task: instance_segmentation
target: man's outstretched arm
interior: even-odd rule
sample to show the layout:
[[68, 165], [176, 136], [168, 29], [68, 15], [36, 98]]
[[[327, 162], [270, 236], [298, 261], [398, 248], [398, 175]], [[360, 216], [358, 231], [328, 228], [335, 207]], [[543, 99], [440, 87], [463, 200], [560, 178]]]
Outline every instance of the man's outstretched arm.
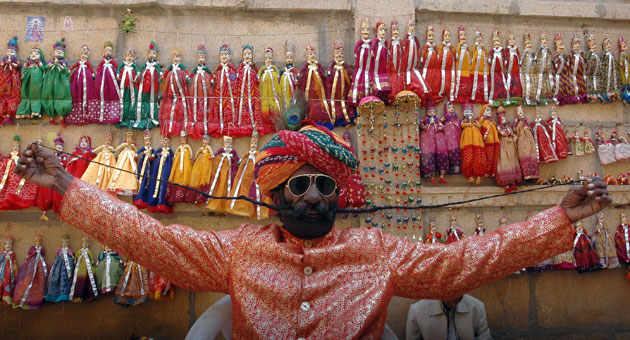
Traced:
[[228, 293], [229, 258], [233, 244], [241, 229], [220, 232], [206, 231], [197, 231], [187, 226], [177, 225], [164, 226], [157, 220], [139, 211], [134, 207], [93, 186], [75, 178], [65, 171], [54, 155], [39, 148], [36, 143], [31, 143], [27, 148], [18, 162], [15, 173], [38, 185], [51, 188], [63, 196], [60, 209], [60, 218], [101, 242], [116, 250], [121, 254], [167, 277], [177, 285], [189, 289], [199, 291], [215, 291]]
[[396, 295], [418, 299], [433, 299], [448, 300], [459, 296], [487, 283], [509, 275], [525, 267], [531, 266], [571, 249], [573, 245], [573, 232], [571, 223], [595, 214], [611, 202], [605, 183], [597, 178], [591, 178], [583, 186], [572, 186], [560, 205], [546, 210], [535, 215], [526, 222], [517, 223], [497, 229], [483, 236], [471, 236], [450, 244], [427, 244], [413, 243], [383, 234], [383, 244], [394, 275], [393, 283]]

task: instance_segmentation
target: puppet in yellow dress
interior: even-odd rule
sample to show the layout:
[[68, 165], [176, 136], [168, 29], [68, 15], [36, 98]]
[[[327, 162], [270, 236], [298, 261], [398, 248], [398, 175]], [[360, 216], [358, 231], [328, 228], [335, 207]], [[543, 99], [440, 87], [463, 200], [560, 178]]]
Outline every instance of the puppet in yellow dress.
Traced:
[[118, 156], [118, 159], [116, 163], [116, 169], [113, 169], [111, 180], [108, 187], [108, 191], [123, 195], [131, 195], [138, 190], [138, 182], [136, 176], [137, 171], [136, 156], [137, 149], [135, 144], [133, 131], [126, 132], [125, 141], [116, 148], [115, 152]]
[[181, 130], [180, 135], [180, 145], [176, 150], [170, 174], [168, 187], [167, 188], [166, 198], [168, 203], [171, 204], [178, 202], [185, 202], [185, 200], [188, 190], [181, 186], [171, 184], [173, 183], [188, 186], [191, 180], [192, 160], [192, 149], [187, 142], [187, 135], [185, 130]]
[[[209, 190], [213, 172], [212, 173], [213, 151], [209, 144], [211, 138], [207, 135], [203, 135], [202, 140], [202, 145], [195, 154], [195, 161], [192, 168], [189, 186], [207, 194]], [[205, 196], [189, 190], [184, 201], [197, 204], [206, 202], [207, 200]]]
[[[258, 135], [254, 134], [251, 139], [250, 148], [247, 157], [242, 158], [237, 172], [235, 178], [234, 186], [230, 196], [235, 197], [243, 195], [259, 201], [262, 199], [259, 187], [255, 180], [255, 173], [254, 175], [256, 157], [258, 153]], [[248, 217], [258, 220], [267, 218], [269, 214], [268, 208], [256, 205], [244, 200], [238, 200], [234, 199], [229, 201], [229, 212], [236, 215]], [[265, 202], [269, 203], [268, 198]]]
[[113, 154], [114, 148], [111, 144], [113, 140], [112, 133], [108, 131], [105, 138], [105, 143], [97, 148], [93, 152], [97, 155], [89, 165], [80, 179], [84, 181], [104, 190], [108, 188], [116, 161], [115, 155]]
[[259, 85], [260, 88], [262, 115], [268, 118], [275, 122], [279, 114], [282, 103], [282, 93], [280, 92], [279, 79], [279, 70], [273, 63], [273, 50], [271, 47], [267, 47], [264, 54], [265, 58], [265, 64], [258, 70], [258, 76], [260, 80]]
[[[239, 158], [237, 153], [232, 147], [232, 138], [228, 136], [224, 136], [224, 146], [215, 153], [213, 161], [212, 180], [210, 185], [209, 194], [215, 196], [228, 196], [232, 191], [232, 185], [237, 171]], [[216, 213], [224, 213], [228, 207], [228, 200], [222, 199], [210, 199], [207, 208]]]

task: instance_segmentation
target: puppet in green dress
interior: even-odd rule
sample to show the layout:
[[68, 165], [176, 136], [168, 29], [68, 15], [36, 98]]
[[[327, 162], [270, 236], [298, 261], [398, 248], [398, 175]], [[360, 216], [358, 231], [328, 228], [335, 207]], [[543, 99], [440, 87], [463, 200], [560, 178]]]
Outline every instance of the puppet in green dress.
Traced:
[[122, 259], [116, 252], [109, 247], [105, 246], [103, 251], [99, 255], [96, 267], [95, 274], [98, 288], [101, 294], [104, 295], [110, 294], [114, 292], [123, 272], [124, 266]]
[[17, 111], [16, 118], [20, 119], [29, 118], [40, 118], [42, 113], [42, 88], [44, 76], [47, 69], [46, 62], [44, 58], [43, 52], [40, 48], [34, 47], [30, 50], [29, 58], [24, 64], [22, 71], [21, 96], [21, 101]]
[[67, 115], [72, 109], [72, 100], [69, 73], [69, 68], [65, 60], [65, 52], [66, 46], [64, 37], [59, 41], [55, 42], [54, 46], [53, 59], [48, 64], [48, 69], [45, 75], [42, 88], [42, 104], [46, 113], [50, 118], [51, 122], [58, 114], [63, 122], [63, 117]]

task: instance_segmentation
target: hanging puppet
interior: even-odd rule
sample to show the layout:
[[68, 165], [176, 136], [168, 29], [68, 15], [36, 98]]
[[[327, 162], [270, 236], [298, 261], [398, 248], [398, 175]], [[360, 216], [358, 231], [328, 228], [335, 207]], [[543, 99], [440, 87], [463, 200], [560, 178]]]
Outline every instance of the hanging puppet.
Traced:
[[182, 51], [177, 49], [173, 51], [172, 64], [168, 66], [162, 77], [164, 88], [159, 110], [159, 117], [162, 135], [179, 135], [180, 131], [188, 131], [192, 126], [193, 118], [191, 114], [191, 103], [188, 88], [189, 74], [182, 62]]
[[472, 68], [472, 87], [470, 100], [475, 103], [489, 103], [488, 92], [488, 63], [487, 65], [488, 55], [487, 50], [483, 42], [483, 34], [479, 31], [475, 31], [475, 42], [473, 46], [472, 53], [471, 70]]
[[242, 51], [242, 61], [238, 69], [238, 88], [239, 93], [237, 122], [236, 120], [230, 128], [232, 136], [250, 136], [255, 129], [261, 135], [271, 133], [275, 131], [274, 125], [270, 116], [262, 116], [259, 86], [258, 69], [254, 62], [254, 48], [250, 45], [244, 45]]
[[75, 146], [75, 150], [69, 158], [66, 167], [67, 171], [75, 177], [81, 178], [90, 164], [90, 160], [94, 159], [95, 155], [91, 146], [91, 138], [85, 135], [80, 137], [78, 146]]
[[509, 98], [506, 76], [507, 75], [505, 53], [500, 41], [499, 31], [495, 30], [492, 34], [492, 40], [493, 46], [489, 53], [490, 66], [489, 71], [489, 93], [488, 97], [490, 105], [497, 106], [505, 105], [509, 104]]
[[553, 82], [552, 92], [554, 102], [559, 105], [570, 103], [570, 73], [569, 64], [566, 59], [565, 52], [565, 46], [560, 33], [557, 33], [554, 37], [554, 54], [552, 58]]
[[624, 36], [619, 36], [618, 41], [619, 54], [620, 92], [621, 98], [626, 101], [626, 103], [630, 104], [630, 53], [626, 40]]
[[375, 96], [386, 102], [389, 100], [391, 89], [390, 81], [387, 70], [388, 58], [388, 49], [386, 37], [386, 28], [385, 23], [379, 21], [376, 25], [375, 29], [376, 37], [370, 42], [370, 51], [371, 59], [370, 63], [372, 72], [371, 77], [371, 93]]
[[136, 57], [136, 52], [132, 48], [128, 48], [125, 54], [125, 58], [122, 64], [118, 68], [118, 75], [117, 77], [120, 82], [120, 102], [119, 104], [121, 115], [119, 127], [132, 127], [137, 122], [141, 120], [141, 117], [137, 115], [136, 107], [138, 94], [138, 84], [136, 81], [138, 74], [138, 68], [135, 63]]
[[154, 159], [151, 165], [148, 192], [148, 211], [168, 214], [173, 212], [172, 207], [167, 201], [166, 197], [167, 187], [167, 182], [170, 176], [173, 160], [173, 153], [170, 147], [170, 140], [166, 135], [162, 140], [162, 146], [154, 152]]
[[109, 130], [106, 134], [104, 144], [93, 150], [93, 152], [96, 156], [87, 168], [81, 177], [82, 180], [104, 190], [108, 188], [116, 161], [114, 153], [114, 148], [111, 144], [113, 140], [112, 134]]
[[294, 66], [295, 60], [295, 47], [291, 41], [287, 40], [285, 43], [285, 66], [282, 72], [280, 79], [280, 87], [284, 103], [284, 107], [288, 107], [292, 104], [295, 91], [297, 85], [298, 71]]
[[344, 45], [343, 41], [338, 39], [334, 42], [333, 49], [333, 59], [329, 62], [326, 80], [329, 96], [331, 115], [330, 123], [336, 126], [343, 126], [351, 123], [354, 118], [354, 109], [346, 103], [351, 84], [350, 76], [351, 72], [351, 67], [344, 61]]
[[116, 289], [116, 286], [122, 275], [124, 267], [124, 264], [121, 258], [115, 251], [104, 245], [104, 250], [99, 254], [94, 275], [96, 279], [97, 286], [101, 295], [113, 294]]
[[[327, 122], [330, 124], [331, 120], [334, 121], [334, 117], [331, 117], [330, 109], [327, 101], [324, 81], [325, 73], [318, 61], [315, 46], [311, 45], [306, 47], [306, 61], [299, 73], [298, 88], [303, 92], [308, 105], [308, 118], [323, 125]], [[354, 98], [353, 89], [349, 95], [351, 104], [355, 104], [352, 98]], [[366, 57], [370, 57], [368, 51], [367, 53]]]
[[25, 261], [18, 271], [16, 283], [13, 294], [13, 300], [14, 308], [33, 309], [38, 309], [42, 307], [44, 301], [45, 289], [48, 272], [48, 267], [45, 260], [45, 251], [42, 245], [42, 236], [38, 234], [35, 238], [35, 244], [29, 248]]
[[553, 78], [552, 55], [550, 48], [548, 46], [548, 39], [546, 34], [542, 33], [540, 36], [540, 45], [536, 55], [536, 100], [539, 105], [547, 105], [552, 100], [553, 96], [552, 90], [554, 82]]
[[149, 297], [155, 300], [161, 301], [170, 300], [174, 299], [174, 285], [165, 277], [155, 272], [152, 271], [148, 272], [149, 284]]
[[574, 236], [574, 253], [573, 251], [577, 271], [581, 273], [602, 269], [602, 266], [599, 262], [599, 258], [597, 252], [595, 251], [593, 243], [586, 230], [584, 228], [581, 220], [576, 223], [576, 230]]
[[237, 120], [235, 113], [238, 108], [238, 94], [237, 89], [238, 85], [236, 68], [231, 62], [231, 50], [226, 43], [219, 48], [219, 57], [220, 63], [215, 69], [213, 75], [214, 84], [215, 108], [215, 112], [218, 117], [219, 123], [217, 129], [212, 129], [211, 134], [214, 130], [213, 138], [232, 133], [228, 130]]
[[160, 84], [162, 77], [162, 69], [159, 63], [159, 49], [156, 42], [152, 41], [149, 46], [147, 60], [139, 72], [137, 78], [139, 88], [135, 108], [135, 119], [131, 122], [129, 127], [140, 129], [150, 129], [159, 125], [159, 106], [158, 95]]
[[148, 207], [148, 203], [150, 199], [150, 195], [149, 188], [151, 181], [149, 178], [151, 175], [151, 169], [155, 156], [154, 151], [151, 145], [151, 138], [149, 130], [145, 130], [143, 138], [144, 146], [138, 150], [134, 159], [138, 159], [136, 180], [138, 184], [138, 191], [133, 200], [133, 204], [139, 209], [143, 209]]
[[264, 65], [259, 69], [258, 74], [260, 81], [260, 88], [259, 92], [261, 96], [261, 106], [263, 121], [274, 122], [274, 123], [279, 119], [283, 101], [282, 100], [279, 82], [280, 73], [277, 67], [273, 65], [274, 57], [274, 50], [270, 47], [266, 47], [264, 53]]
[[447, 103], [455, 101], [455, 91], [456, 87], [455, 84], [456, 78], [455, 74], [457, 59], [455, 48], [451, 45], [451, 31], [445, 28], [442, 32], [442, 41], [437, 49], [438, 59], [438, 63], [440, 70], [440, 83], [438, 89], [438, 98], [446, 98]]
[[53, 59], [48, 64], [44, 78], [42, 88], [42, 104], [46, 113], [52, 123], [55, 116], [59, 116], [62, 123], [64, 118], [72, 109], [72, 97], [70, 83], [68, 66], [65, 60], [65, 48], [66, 50], [65, 37], [54, 43]]
[[578, 37], [574, 37], [571, 42], [572, 47], [571, 54], [567, 63], [569, 77], [568, 92], [570, 97], [566, 100], [570, 103], [583, 103], [587, 102], [585, 72], [587, 67], [585, 58], [582, 50], [581, 39]]
[[[40, 218], [44, 220], [48, 220], [45, 216], [47, 210], [53, 209], [54, 212], [58, 212], [63, 196], [62, 196], [52, 189], [43, 187], [39, 187], [36, 200], [36, 206], [42, 210], [44, 214]], [[57, 136], [53, 141], [55, 146], [57, 159], [63, 168], [66, 169], [70, 158], [63, 151], [64, 141], [59, 132]]]
[[402, 65], [401, 65], [403, 73], [403, 89], [411, 91], [417, 94], [423, 100], [429, 97], [430, 90], [418, 68], [420, 60], [420, 50], [419, 41], [415, 33], [415, 19], [410, 19], [407, 24], [407, 34], [403, 39], [403, 50]]
[[444, 134], [446, 145], [448, 152], [448, 162], [449, 166], [447, 172], [449, 175], [454, 174], [459, 174], [461, 171], [461, 158], [460, 147], [461, 133], [460, 120], [458, 115], [454, 108], [453, 102], [447, 101], [444, 106], [444, 112], [440, 122], [444, 125]]
[[21, 100], [17, 109], [16, 118], [20, 119], [31, 118], [40, 118], [42, 115], [43, 102], [42, 104], [42, 88], [44, 75], [47, 70], [47, 65], [43, 55], [43, 51], [39, 48], [33, 47], [29, 54], [29, 58], [24, 64], [22, 68], [21, 91]]
[[432, 184], [436, 184], [435, 176], [439, 174], [439, 183], [446, 184], [444, 177], [449, 166], [448, 161], [448, 151], [444, 133], [444, 127], [438, 117], [436, 117], [436, 106], [430, 102], [427, 108], [427, 115], [420, 122], [420, 127], [422, 131], [420, 138], [420, 145], [422, 150], [421, 157], [421, 170], [423, 176], [430, 178]]
[[538, 158], [538, 162], [547, 164], [555, 162], [559, 159], [556, 153], [555, 147], [553, 144], [547, 128], [544, 124], [538, 107], [536, 107], [536, 119], [535, 117], [533, 128], [532, 127]]
[[503, 107], [498, 107], [499, 124], [497, 127], [499, 138], [499, 157], [497, 165], [496, 181], [498, 185], [505, 188], [505, 193], [509, 193], [518, 189], [516, 186], [522, 179], [522, 171], [519, 164], [517, 149], [517, 137], [510, 125], [505, 114]]
[[587, 98], [589, 102], [603, 102], [605, 99], [600, 97], [601, 85], [598, 80], [599, 70], [601, 65], [599, 53], [597, 49], [597, 42], [594, 33], [590, 33], [587, 38], [588, 51], [586, 53], [586, 69], [585, 73]]
[[115, 169], [112, 169], [112, 175], [107, 190], [116, 194], [130, 196], [138, 190], [138, 182], [136, 176], [137, 171], [136, 154], [136, 147], [134, 134], [131, 130], [125, 133], [125, 141], [118, 146], [113, 152], [118, 155]]
[[190, 133], [193, 138], [199, 138], [203, 135], [209, 135], [211, 131], [218, 128], [218, 119], [212, 119], [217, 117], [212, 114], [215, 102], [214, 97], [214, 90], [212, 74], [206, 63], [206, 47], [204, 43], [200, 43], [197, 48], [197, 58], [198, 64], [194, 69], [192, 75], [189, 92], [192, 96], [192, 110], [193, 126]]
[[[212, 171], [213, 175], [208, 193], [214, 196], [228, 196], [232, 191], [232, 186], [234, 182], [234, 178], [238, 169], [239, 156], [232, 147], [232, 138], [224, 135], [224, 145], [215, 154], [213, 160], [213, 166]], [[216, 213], [224, 213], [228, 207], [228, 201], [223, 199], [210, 199], [206, 207], [207, 208]]]
[[485, 156], [485, 175], [488, 177], [495, 177], [496, 175], [500, 145], [494, 116], [492, 115], [492, 111], [490, 105], [484, 105], [481, 109], [479, 116], [480, 131], [483, 137]]
[[[255, 180], [255, 176], [254, 172], [258, 146], [258, 135], [252, 135], [250, 146], [247, 156], [242, 158], [238, 169], [234, 178], [234, 184], [230, 195], [231, 197], [246, 196], [258, 201], [262, 201], [263, 197], [261, 195], [259, 187]], [[247, 217], [256, 220], [264, 219], [269, 216], [269, 212], [268, 208], [253, 204], [244, 200], [238, 200], [234, 199], [229, 201], [229, 212], [236, 215]], [[265, 201], [270, 204], [270, 199], [266, 197]]]
[[22, 66], [18, 57], [18, 39], [15, 35], [7, 44], [7, 55], [0, 60], [0, 119], [2, 125], [9, 124], [13, 124], [13, 120], [16, 116], [17, 111], [21, 98], [21, 76]]
[[72, 99], [72, 109], [64, 119], [65, 124], [80, 125], [84, 125], [88, 123], [91, 116], [94, 116], [95, 105], [97, 104], [97, 94], [94, 81], [94, 69], [89, 61], [90, 51], [87, 45], [83, 44], [81, 50], [80, 59], [70, 67], [70, 83]]
[[391, 24], [391, 37], [387, 43], [389, 56], [387, 69], [391, 88], [389, 99], [390, 103], [394, 101], [396, 94], [403, 90], [402, 83], [402, 66], [403, 50], [400, 37], [399, 24], [396, 19], [392, 19]]
[[84, 301], [89, 302], [98, 297], [98, 290], [94, 273], [93, 257], [91, 252], [89, 249], [89, 238], [85, 235], [82, 239], [82, 248], [77, 252], [72, 284], [69, 296], [70, 301], [79, 303]]
[[7, 236], [4, 241], [4, 246], [3, 251], [0, 255], [0, 282], [1, 286], [0, 297], [0, 303], [11, 305], [13, 304], [13, 295], [17, 273], [18, 271], [15, 253], [14, 254], [13, 248], [14, 238], [10, 236]]
[[523, 46], [524, 44], [523, 57], [521, 63], [521, 82], [523, 89], [523, 104], [530, 106], [538, 104], [536, 100], [537, 78], [536, 72], [537, 66], [536, 57], [536, 53], [534, 52], [530, 34], [526, 32], [523, 36]]
[[51, 266], [46, 288], [45, 300], [49, 302], [57, 302], [68, 301], [72, 285], [74, 266], [75, 268], [75, 259], [73, 251], [69, 247], [69, 243], [70, 239], [67, 233], [62, 236], [62, 246], [57, 249], [56, 256]]
[[547, 120], [547, 125], [548, 129], [551, 139], [552, 146], [558, 159], [563, 159], [567, 157], [569, 153], [569, 143], [564, 131], [563, 126], [561, 121], [557, 115], [556, 108], [552, 106], [550, 116]]
[[448, 244], [461, 240], [464, 236], [464, 234], [463, 229], [458, 226], [457, 225], [457, 221], [456, 216], [452, 215], [450, 217], [450, 225], [446, 232], [447, 237], [446, 242]]
[[431, 216], [429, 219], [429, 232], [426, 237], [424, 241], [425, 244], [429, 244], [442, 243], [442, 234], [437, 231], [435, 220], [435, 217]]
[[0, 158], [0, 210], [17, 210], [35, 206], [38, 190], [38, 186], [28, 181], [14, 173], [14, 169], [21, 155], [20, 148], [20, 139], [17, 135], [13, 137], [12, 146], [12, 150], [8, 156], [4, 158]]
[[426, 41], [421, 50], [420, 57], [420, 64], [422, 75], [426, 84], [430, 91], [428, 99], [436, 103], [441, 102], [442, 98], [439, 94], [440, 93], [442, 77], [442, 71], [440, 65], [438, 52], [437, 52], [434, 40], [435, 36], [435, 32], [433, 26], [429, 25], [426, 28]]
[[[478, 120], [473, 118], [473, 104], [463, 104], [463, 119], [460, 124], [462, 129], [460, 146], [461, 152], [461, 164], [462, 174], [468, 179], [468, 183], [473, 183], [480, 184], [481, 178], [485, 173], [485, 159], [484, 140], [480, 130], [480, 124]], [[474, 177], [477, 177], [476, 182]]]
[[601, 98], [604, 98], [605, 103], [615, 101], [619, 98], [618, 90], [619, 92], [620, 84], [619, 65], [612, 49], [612, 44], [609, 38], [604, 38], [602, 45], [602, 52], [600, 58], [600, 65], [597, 76], [597, 80]]
[[[202, 144], [195, 154], [195, 161], [192, 167], [189, 186], [205, 193], [209, 192], [210, 186], [210, 182], [213, 177], [213, 151], [210, 145], [210, 136], [204, 135], [202, 138]], [[188, 190], [184, 201], [199, 204], [207, 202], [207, 198], [201, 194]]]
[[183, 202], [185, 201], [188, 190], [181, 186], [188, 186], [191, 180], [192, 160], [193, 152], [187, 140], [187, 134], [183, 129], [180, 134], [180, 145], [177, 147], [174, 158], [168, 181], [166, 197], [167, 202], [171, 205], [177, 202]]
[[539, 170], [537, 148], [535, 139], [526, 117], [524, 115], [522, 106], [517, 107], [517, 115], [513, 123], [513, 132], [516, 137], [516, 144], [519, 166], [522, 172], [522, 178], [525, 180], [535, 179], [539, 177]]
[[119, 123], [121, 118], [120, 93], [120, 89], [116, 75], [118, 71], [118, 65], [114, 58], [113, 43], [110, 41], [106, 41], [103, 46], [103, 57], [97, 67], [94, 84], [96, 95], [96, 104], [90, 112], [89, 123], [108, 124]]
[[126, 306], [133, 306], [141, 304], [147, 301], [147, 299], [149, 292], [148, 272], [145, 267], [133, 261], [129, 260], [126, 265], [117, 285], [114, 302]]
[[[630, 262], [630, 226], [628, 223], [626, 214], [623, 211], [620, 215], [620, 223], [615, 234], [615, 246], [619, 261], [626, 263]], [[629, 273], [626, 278], [630, 279]]]
[[476, 227], [474, 233], [475, 236], [480, 236], [485, 235], [486, 231], [486, 229], [483, 224], [483, 215], [479, 213], [476, 216]]
[[[362, 98], [369, 96], [371, 94], [370, 79], [371, 78], [370, 71], [372, 67], [370, 34], [370, 26], [368, 18], [364, 17], [361, 21], [360, 28], [361, 39], [356, 42], [354, 50], [355, 62], [355, 68], [351, 87], [348, 96], [348, 103], [354, 106], [358, 106]], [[302, 72], [300, 72], [300, 77], [303, 77]], [[301, 78], [299, 82], [304, 82]]]
[[520, 71], [521, 61], [519, 51], [514, 34], [509, 34], [507, 40], [507, 47], [503, 50], [506, 69], [506, 89], [508, 96], [508, 100], [506, 101], [506, 105], [521, 105], [523, 92], [520, 76], [521, 78]]
[[614, 235], [610, 233], [608, 227], [605, 222], [604, 214], [600, 212], [597, 216], [598, 222], [594, 229], [592, 241], [599, 258], [599, 262], [603, 269], [611, 269], [620, 267], [619, 260], [615, 248], [615, 244]]
[[464, 27], [460, 26], [458, 29], [458, 35], [457, 56], [455, 90], [455, 102], [460, 103], [469, 103], [472, 90], [471, 60], [472, 56], [471, 50], [466, 41], [466, 32]]

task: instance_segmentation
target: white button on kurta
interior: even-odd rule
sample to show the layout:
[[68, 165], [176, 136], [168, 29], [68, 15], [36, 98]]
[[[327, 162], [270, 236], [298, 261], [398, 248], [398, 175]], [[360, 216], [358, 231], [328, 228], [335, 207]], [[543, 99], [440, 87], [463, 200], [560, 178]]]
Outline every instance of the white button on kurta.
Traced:
[[311, 307], [309, 303], [307, 302], [303, 302], [302, 301], [301, 308], [303, 311], [307, 311], [310, 310]]
[[307, 276], [312, 274], [313, 272], [313, 271], [312, 267], [308, 266], [304, 267], [304, 274], [307, 275]]

